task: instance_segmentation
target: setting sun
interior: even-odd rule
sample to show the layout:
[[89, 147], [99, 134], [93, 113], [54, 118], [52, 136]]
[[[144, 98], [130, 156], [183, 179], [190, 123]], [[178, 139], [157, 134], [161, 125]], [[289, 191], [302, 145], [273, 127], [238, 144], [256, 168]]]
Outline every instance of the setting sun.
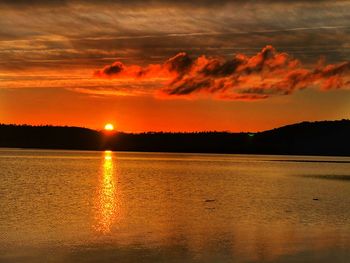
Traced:
[[109, 123], [107, 123], [104, 127], [105, 130], [110, 131], [114, 130], [114, 128], [113, 124]]
[[58, 263], [135, 263], [168, 262], [172, 263], [289, 262], [350, 262], [350, 0], [129, 0], [0, 0], [0, 263], [29, 263], [50, 261]]

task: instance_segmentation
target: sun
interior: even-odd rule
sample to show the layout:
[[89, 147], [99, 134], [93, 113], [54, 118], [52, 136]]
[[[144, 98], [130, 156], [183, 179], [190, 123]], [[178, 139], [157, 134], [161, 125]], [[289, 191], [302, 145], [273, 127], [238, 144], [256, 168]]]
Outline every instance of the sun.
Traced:
[[114, 129], [114, 128], [113, 124], [109, 123], [106, 123], [108, 124], [105, 124], [104, 129], [107, 131], [113, 131]]

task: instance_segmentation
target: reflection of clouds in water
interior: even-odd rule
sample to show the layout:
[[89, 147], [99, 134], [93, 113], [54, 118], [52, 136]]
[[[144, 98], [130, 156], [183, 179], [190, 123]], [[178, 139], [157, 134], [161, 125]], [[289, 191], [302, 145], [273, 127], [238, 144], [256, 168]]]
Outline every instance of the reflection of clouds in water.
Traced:
[[[44, 152], [16, 151], [0, 159], [0, 173], [4, 175], [1, 182], [3, 193], [0, 197], [0, 252], [0, 262], [41, 262], [44, 257], [55, 263], [98, 262], [144, 263], [159, 262], [205, 263], [216, 262], [348, 262], [350, 257], [349, 206], [350, 194], [348, 182], [299, 178], [300, 175], [339, 178], [350, 176], [348, 163], [323, 164], [307, 162], [302, 163], [262, 161], [272, 157], [260, 156], [183, 155], [179, 154], [149, 153]], [[299, 157], [275, 156], [276, 160], [317, 159], [321, 157]], [[347, 161], [342, 157], [322, 157], [324, 161]], [[57, 174], [49, 178], [47, 174]], [[47, 169], [29, 169], [43, 167]], [[319, 198], [317, 202], [312, 199]]]
[[215, 240], [210, 234], [206, 239], [203, 235], [197, 243], [190, 239], [195, 236], [178, 236], [177, 242], [171, 243], [167, 243], [167, 239], [162, 241], [165, 242], [155, 246], [150, 243], [139, 241], [123, 246], [116, 244], [109, 246], [103, 244], [95, 246], [94, 249], [87, 251], [85, 246], [79, 247], [71, 254], [69, 260], [64, 262], [102, 262], [101, 259], [109, 259], [103, 262], [110, 262], [135, 263], [140, 261], [146, 263], [161, 262], [176, 263], [174, 262], [191, 263], [203, 263], [220, 262], [224, 263], [235, 262], [268, 262], [272, 263], [291, 262], [346, 262], [350, 255], [346, 241], [335, 237], [328, 241], [324, 236], [315, 235], [313, 240], [305, 239], [292, 229], [280, 230], [270, 236], [270, 228], [261, 229], [257, 228], [234, 231], [235, 236], [222, 232], [216, 232]]
[[104, 233], [109, 233], [112, 225], [115, 220], [117, 213], [116, 187], [116, 183], [114, 171], [114, 167], [112, 155], [112, 151], [104, 151], [104, 159], [102, 169], [102, 176], [99, 187], [98, 191], [97, 202], [97, 223], [95, 227], [96, 231]]
[[305, 178], [318, 179], [335, 180], [346, 181], [350, 181], [350, 175], [298, 175], [301, 177]]
[[[108, 258], [110, 262], [138, 262], [139, 258], [144, 262], [186, 262], [190, 263], [227, 262], [279, 262], [292, 261], [329, 262], [334, 257], [338, 257], [338, 262], [346, 262], [349, 239], [346, 234], [347, 204], [337, 205], [329, 200], [346, 200], [346, 184], [337, 184], [332, 186], [329, 182], [310, 180], [300, 180], [293, 173], [310, 174], [309, 167], [316, 167], [314, 173], [319, 172], [319, 168], [308, 162], [301, 164], [266, 162], [255, 162], [254, 169], [250, 168], [251, 160], [241, 159], [239, 163], [234, 159], [235, 176], [221, 162], [216, 164], [203, 162], [198, 165], [200, 157], [179, 161], [178, 156], [165, 160], [161, 158], [157, 161], [152, 154], [149, 159], [144, 158], [145, 153], [136, 158], [134, 153], [120, 153], [117, 157], [109, 151], [102, 156], [101, 173], [96, 197], [97, 213], [96, 232], [100, 234], [93, 253], [88, 254], [89, 260], [98, 261], [102, 258]], [[123, 200], [127, 200], [122, 207], [123, 218], [120, 217], [120, 186], [117, 181], [121, 182]], [[339, 171], [332, 171], [341, 174], [347, 164], [336, 164]], [[83, 258], [86, 252], [84, 245], [79, 255], [73, 255]], [[320, 197], [320, 202], [313, 202], [312, 196]], [[264, 171], [263, 175], [256, 171]], [[118, 169], [123, 169], [121, 174]]]

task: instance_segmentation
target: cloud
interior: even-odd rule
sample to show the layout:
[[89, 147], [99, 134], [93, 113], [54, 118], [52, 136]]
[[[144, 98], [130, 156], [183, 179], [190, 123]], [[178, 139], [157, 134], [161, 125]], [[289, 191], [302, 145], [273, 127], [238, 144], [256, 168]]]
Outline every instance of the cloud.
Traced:
[[332, 64], [349, 58], [350, 52], [349, 1], [314, 1], [310, 0], [290, 1], [269, 0], [265, 1], [221, 0], [217, 1], [203, 0], [187, 1], [133, 0], [129, 1], [117, 0], [35, 0], [31, 1], [19, 0], [0, 0], [0, 70], [10, 72], [18, 69], [29, 70], [56, 70], [67, 67], [86, 68], [98, 68], [115, 60], [119, 60], [127, 65], [147, 63], [160, 63], [180, 50], [184, 50], [194, 58], [203, 54], [228, 58], [239, 51], [249, 55], [255, 54], [260, 48], [268, 43], [297, 57], [305, 63], [313, 63], [321, 54]]
[[[27, 5], [33, 5], [47, 6], [66, 5], [74, 3], [81, 4], [93, 4], [98, 5], [111, 4], [126, 5], [130, 6], [149, 5], [163, 5], [168, 6], [175, 5], [198, 6], [221, 6], [226, 4], [239, 3], [245, 3], [248, 1], [242, 0], [219, 0], [215, 1], [207, 0], [153, 0], [131, 0], [127, 1], [121, 0], [33, 0], [29, 2], [25, 0], [1, 0], [0, 4], [15, 5], [13, 6], [20, 5], [20, 6]], [[284, 1], [287, 3], [296, 3], [294, 2], [303, 3], [311, 3], [315, 0], [295, 0], [291, 1]], [[279, 3], [281, 0], [259, 0], [255, 2], [260, 2], [264, 4], [269, 3]], [[318, 0], [318, 2], [327, 2], [327, 0]]]
[[279, 52], [271, 45], [265, 47], [255, 55], [249, 56], [242, 54], [236, 54], [231, 60], [220, 57], [208, 57], [203, 55], [193, 59], [187, 54], [182, 52], [160, 64], [151, 64], [143, 67], [136, 65], [127, 66], [118, 61], [95, 72], [96, 77], [116, 79], [128, 78], [136, 82], [143, 82], [156, 79], [163, 79], [158, 91], [158, 95], [165, 97], [197, 98], [203, 96], [209, 96], [216, 99], [235, 100], [249, 100], [264, 99], [278, 95], [287, 95], [299, 90], [313, 87], [325, 90], [345, 88], [349, 86], [350, 62], [325, 65], [322, 60], [312, 67], [306, 67], [297, 59], [284, 52]]
[[190, 70], [192, 66], [193, 62], [191, 58], [184, 52], [182, 52], [169, 59], [163, 64], [151, 64], [143, 67], [136, 65], [126, 66], [121, 61], [117, 61], [110, 65], [105, 66], [100, 70], [94, 71], [94, 76], [98, 77], [107, 78], [120, 78], [118, 79], [126, 78], [131, 79], [140, 80], [159, 78], [164, 78], [168, 79], [172, 77], [178, 78], [182, 76]]

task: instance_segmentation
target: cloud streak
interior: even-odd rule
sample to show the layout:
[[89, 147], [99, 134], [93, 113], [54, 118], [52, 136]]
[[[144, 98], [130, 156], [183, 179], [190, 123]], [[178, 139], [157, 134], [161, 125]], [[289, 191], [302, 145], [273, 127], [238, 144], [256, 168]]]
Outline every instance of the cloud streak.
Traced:
[[127, 64], [160, 63], [180, 50], [184, 50], [193, 57], [203, 54], [228, 58], [243, 49], [246, 54], [251, 55], [268, 43], [297, 57], [305, 63], [313, 63], [322, 54], [331, 64], [348, 59], [350, 52], [350, 32], [349, 23], [350, 1], [313, 1], [309, 0], [289, 1], [270, 0], [266, 1], [250, 1], [234, 0], [205, 1], [139, 0], [124, 1], [104, 0], [52, 0], [36, 0], [32, 1], [18, 0], [0, 0], [0, 71], [27, 70], [44, 70], [70, 67], [81, 68], [99, 68], [113, 59], [117, 58]]
[[231, 60], [220, 57], [208, 57], [203, 55], [193, 59], [186, 53], [182, 52], [160, 64], [152, 64], [144, 66], [135, 65], [127, 66], [118, 61], [99, 70], [94, 73], [95, 77], [114, 79], [127, 79], [140, 83], [157, 79], [161, 80], [157, 94], [162, 97], [194, 98], [203, 97], [211, 97], [215, 99], [236, 100], [251, 100], [264, 99], [278, 95], [288, 95], [298, 90], [309, 88], [316, 88], [324, 90], [347, 88], [349, 84], [350, 61], [334, 64], [326, 64], [321, 60], [315, 65], [311, 67], [304, 66], [301, 61], [283, 52], [279, 52], [271, 45], [265, 47], [255, 55], [249, 56], [242, 54], [236, 54]]

